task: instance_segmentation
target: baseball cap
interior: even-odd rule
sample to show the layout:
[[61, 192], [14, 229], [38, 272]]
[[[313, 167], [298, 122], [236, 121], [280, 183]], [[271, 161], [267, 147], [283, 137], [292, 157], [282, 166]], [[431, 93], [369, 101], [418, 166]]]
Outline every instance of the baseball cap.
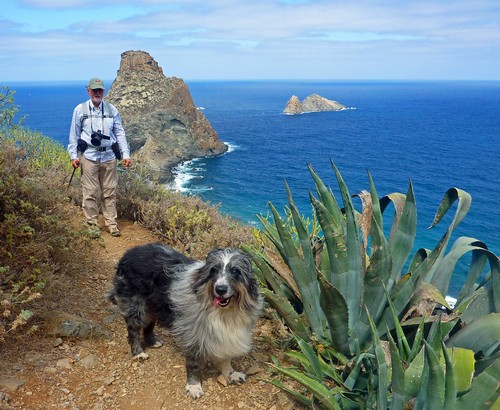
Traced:
[[89, 82], [88, 87], [92, 89], [105, 89], [104, 84], [101, 79], [97, 78], [91, 78]]

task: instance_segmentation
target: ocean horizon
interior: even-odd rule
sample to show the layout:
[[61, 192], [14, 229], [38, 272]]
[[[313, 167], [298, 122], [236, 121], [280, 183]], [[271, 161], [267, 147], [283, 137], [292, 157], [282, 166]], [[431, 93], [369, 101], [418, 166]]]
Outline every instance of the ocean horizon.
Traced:
[[[174, 188], [187, 195], [195, 194], [219, 207], [221, 211], [244, 223], [258, 225], [257, 214], [267, 214], [269, 200], [280, 211], [286, 206], [285, 180], [289, 186], [301, 213], [310, 217], [309, 189], [314, 191], [314, 185], [306, 164], [311, 164], [323, 180], [337, 194], [337, 185], [330, 161], [336, 163], [352, 195], [369, 188], [368, 170], [372, 175], [379, 197], [394, 192], [406, 193], [411, 179], [416, 197], [418, 217], [417, 238], [414, 250], [423, 247], [433, 249], [448, 226], [456, 207], [434, 228], [429, 230], [439, 203], [448, 189], [454, 187], [467, 191], [472, 197], [472, 207], [453, 237], [468, 236], [483, 241], [495, 254], [499, 255], [500, 183], [497, 163], [500, 157], [500, 81], [491, 81], [186, 81], [194, 101], [229, 148], [226, 154], [213, 158], [200, 158], [180, 164], [175, 170]], [[46, 135], [66, 146], [73, 107], [88, 98], [84, 82], [42, 83], [7, 83], [16, 92], [14, 99], [20, 110], [20, 115], [28, 115], [23, 125]], [[343, 104], [352, 109], [342, 111], [285, 115], [282, 111], [291, 95], [297, 95], [301, 100], [314, 93]], [[456, 293], [466, 272], [458, 272], [450, 293]]]

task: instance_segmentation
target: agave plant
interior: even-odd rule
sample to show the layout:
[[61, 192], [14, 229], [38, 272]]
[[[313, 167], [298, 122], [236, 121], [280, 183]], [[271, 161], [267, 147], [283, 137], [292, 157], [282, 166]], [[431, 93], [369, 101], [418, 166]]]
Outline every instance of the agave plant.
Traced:
[[[454, 396], [454, 406], [471, 400], [483, 403], [497, 399], [498, 382], [485, 389], [476, 387], [480, 380], [495, 377], [500, 370], [499, 352], [500, 322], [498, 313], [500, 302], [500, 260], [481, 241], [464, 237], [457, 239], [450, 250], [446, 252], [453, 232], [468, 212], [471, 202], [470, 194], [455, 187], [447, 191], [438, 209], [432, 226], [438, 224], [456, 202], [455, 215], [448, 229], [433, 250], [420, 249], [409, 259], [415, 241], [417, 211], [411, 181], [406, 194], [395, 193], [379, 198], [369, 174], [370, 192], [359, 193], [362, 205], [361, 213], [355, 209], [351, 195], [337, 168], [332, 163], [343, 202], [343, 208], [310, 165], [309, 170], [314, 180], [316, 195], [309, 193], [314, 213], [312, 220], [305, 219], [295, 205], [290, 189], [286, 186], [289, 207], [284, 219], [271, 203], [272, 224], [268, 218], [260, 217], [265, 236], [260, 249], [245, 247], [255, 263], [255, 270], [264, 285], [263, 291], [269, 304], [275, 309], [296, 337], [299, 350], [290, 354], [300, 364], [300, 368], [286, 368], [275, 361], [274, 368], [299, 382], [311, 393], [309, 397], [287, 388], [278, 381], [273, 381], [277, 386], [287, 391], [303, 403], [311, 405], [315, 399], [326, 408], [362, 408], [371, 406], [401, 408], [404, 404], [422, 408], [425, 399], [430, 396], [437, 407]], [[455, 266], [460, 258], [469, 251], [472, 255], [467, 278], [454, 307], [449, 306], [445, 298]], [[394, 215], [390, 229], [385, 229], [383, 214], [393, 203]], [[454, 360], [464, 350], [469, 353], [460, 355], [469, 359]], [[488, 273], [482, 277], [487, 263], [489, 268]]]

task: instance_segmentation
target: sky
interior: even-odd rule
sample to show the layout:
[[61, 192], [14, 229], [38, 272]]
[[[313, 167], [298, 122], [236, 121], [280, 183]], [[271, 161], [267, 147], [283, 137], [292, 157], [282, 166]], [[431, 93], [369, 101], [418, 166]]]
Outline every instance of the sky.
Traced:
[[108, 80], [115, 79], [122, 52], [130, 50], [145, 50], [157, 61], [166, 76], [174, 76], [189, 80], [488, 80], [500, 80], [500, 0], [360, 0], [356, 1], [314, 0], [113, 0], [98, 1], [78, 0], [3, 0], [0, 10], [0, 83], [16, 81], [80, 81], [95, 76]]

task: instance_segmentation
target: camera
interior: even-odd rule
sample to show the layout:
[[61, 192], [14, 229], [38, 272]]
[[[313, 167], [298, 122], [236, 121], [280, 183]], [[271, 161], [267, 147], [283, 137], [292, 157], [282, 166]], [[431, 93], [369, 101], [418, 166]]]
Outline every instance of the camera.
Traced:
[[110, 140], [110, 137], [103, 134], [102, 134], [100, 130], [92, 132], [91, 137], [91, 144], [95, 146], [100, 146], [101, 144], [102, 139]]

